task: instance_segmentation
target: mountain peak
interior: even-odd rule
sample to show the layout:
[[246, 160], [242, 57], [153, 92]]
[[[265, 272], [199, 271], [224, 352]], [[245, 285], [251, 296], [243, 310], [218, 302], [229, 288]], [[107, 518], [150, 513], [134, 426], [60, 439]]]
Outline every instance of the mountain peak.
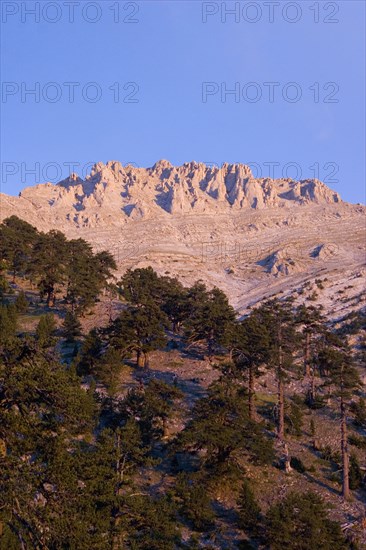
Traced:
[[158, 160], [151, 168], [143, 168], [130, 165], [123, 165], [118, 161], [99, 162], [93, 165], [88, 175], [83, 179], [75, 173], [54, 185], [48, 183], [26, 188], [22, 192], [20, 198], [29, 202], [46, 216], [57, 217], [67, 224], [90, 227], [114, 225], [119, 226], [137, 218], [155, 218], [178, 215], [205, 214], [209, 215], [226, 214], [235, 211], [302, 207], [314, 204], [321, 205], [341, 203], [341, 197], [317, 179], [309, 179], [298, 181], [289, 178], [283, 179], [255, 178], [248, 165], [224, 163], [221, 167], [192, 161], [174, 167], [167, 159]]

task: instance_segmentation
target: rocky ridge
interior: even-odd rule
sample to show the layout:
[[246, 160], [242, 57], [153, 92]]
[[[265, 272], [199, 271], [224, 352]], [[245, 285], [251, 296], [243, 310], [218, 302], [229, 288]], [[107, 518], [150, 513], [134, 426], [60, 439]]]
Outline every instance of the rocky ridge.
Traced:
[[[113, 161], [95, 164], [85, 180], [74, 174], [54, 185], [47, 183], [24, 189], [17, 198], [0, 194], [0, 220], [14, 213], [42, 230], [59, 229], [70, 238], [81, 237], [91, 242], [95, 249], [107, 248], [115, 254], [121, 272], [130, 267], [152, 266], [160, 273], [177, 276], [187, 285], [200, 278], [210, 285], [217, 285], [228, 294], [233, 304], [240, 311], [266, 296], [276, 293], [285, 293], [311, 279], [328, 274], [333, 281], [349, 280], [363, 269], [365, 257], [365, 206], [344, 203], [338, 194], [318, 180], [255, 179], [248, 166], [241, 164], [224, 164], [220, 168], [192, 162], [176, 167], [163, 159], [150, 168], [138, 168]], [[357, 278], [357, 296], [365, 280], [362, 276]]]

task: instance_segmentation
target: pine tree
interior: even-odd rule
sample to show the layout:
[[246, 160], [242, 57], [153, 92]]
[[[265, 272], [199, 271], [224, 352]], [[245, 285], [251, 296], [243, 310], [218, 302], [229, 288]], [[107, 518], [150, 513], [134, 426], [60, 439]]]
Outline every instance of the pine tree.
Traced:
[[284, 499], [273, 505], [269, 510], [266, 517], [266, 536], [269, 547], [273, 550], [281, 550], [288, 548], [296, 550], [345, 550], [349, 547], [343, 536], [339, 525], [328, 518], [326, 509], [320, 497], [313, 493], [291, 493]]
[[72, 240], [67, 243], [66, 287], [66, 301], [71, 304], [72, 312], [82, 313], [88, 308], [92, 307], [101, 291], [108, 286], [108, 280], [113, 277], [111, 270], [116, 269], [116, 265], [113, 257], [109, 252], [103, 251], [94, 255], [92, 249], [91, 245], [81, 238]]
[[62, 327], [62, 331], [63, 335], [67, 342], [74, 342], [77, 337], [81, 335], [81, 324], [77, 318], [74, 314], [68, 311], [65, 316], [65, 318]]
[[179, 501], [179, 512], [189, 521], [193, 528], [199, 531], [206, 531], [212, 528], [214, 524], [215, 515], [208, 489], [200, 473], [193, 475], [189, 478], [186, 474], [181, 473], [177, 477], [177, 481], [174, 489]]
[[167, 324], [167, 320], [166, 316], [154, 302], [150, 301], [138, 306], [132, 306], [122, 311], [118, 318], [113, 321], [106, 331], [109, 337], [109, 344], [120, 352], [122, 357], [129, 356], [132, 352], [136, 352], [137, 360], [137, 366], [149, 367], [149, 356], [150, 352], [164, 346], [166, 342], [165, 329]]
[[174, 333], [178, 333], [186, 317], [186, 312], [187, 296], [186, 291], [178, 280], [174, 278], [163, 277], [160, 278], [161, 286], [161, 290], [163, 298], [161, 304], [161, 309], [167, 316], [172, 325], [172, 330]]
[[260, 521], [260, 517], [261, 511], [259, 506], [256, 500], [254, 493], [248, 480], [244, 478], [241, 488], [239, 496], [237, 503], [239, 511], [238, 512], [238, 523], [241, 528], [250, 532], [256, 532], [258, 529], [258, 525]]
[[133, 418], [137, 419], [142, 436], [142, 440], [147, 447], [152, 445], [154, 441], [162, 437], [164, 434], [166, 423], [173, 411], [177, 400], [181, 398], [182, 394], [180, 390], [161, 381], [153, 380], [142, 389], [131, 389], [126, 398], [120, 405], [119, 412], [123, 422]]
[[251, 421], [248, 417], [248, 410], [243, 397], [243, 390], [235, 386], [228, 393], [227, 382], [225, 377], [209, 387], [208, 395], [197, 401], [192, 411], [192, 419], [178, 437], [178, 449], [199, 453], [202, 466], [213, 473], [221, 473], [229, 471], [233, 468], [237, 471], [239, 467], [238, 457], [244, 454], [249, 461], [261, 464], [270, 464], [274, 458], [272, 443], [266, 436], [262, 426]]
[[217, 346], [229, 346], [232, 341], [235, 324], [235, 312], [224, 293], [216, 287], [209, 291], [204, 284], [198, 282], [189, 289], [187, 295], [187, 312], [185, 322], [188, 342], [205, 342], [207, 345], [207, 352], [210, 359]]
[[256, 416], [255, 407], [255, 400], [254, 383], [255, 377], [259, 375], [261, 365], [269, 363], [270, 359], [271, 346], [270, 335], [265, 325], [261, 321], [255, 310], [236, 327], [233, 340], [234, 340], [233, 360], [241, 372], [247, 373], [248, 383], [248, 409], [250, 419], [254, 420]]
[[101, 382], [105, 385], [109, 393], [114, 395], [117, 391], [123, 366], [119, 352], [113, 348], [108, 348], [94, 364], [91, 373]]
[[75, 359], [74, 363], [77, 372], [80, 376], [92, 374], [95, 371], [96, 365], [101, 356], [104, 343], [99, 330], [94, 328], [86, 336], [79, 352]]
[[5, 261], [13, 274], [13, 282], [17, 274], [21, 274], [26, 268], [28, 262], [35, 242], [39, 235], [37, 230], [31, 225], [15, 216], [11, 216], [3, 221], [0, 227], [0, 258]]
[[276, 376], [278, 392], [277, 435], [280, 440], [284, 440], [285, 420], [285, 403], [284, 388], [287, 378], [286, 370], [292, 367], [293, 363], [293, 353], [297, 344], [297, 337], [295, 329], [295, 320], [292, 308], [292, 301], [286, 301], [272, 300], [267, 302], [258, 308], [257, 313], [261, 321], [266, 327], [270, 335], [270, 348], [271, 357], [269, 362], [269, 366], [274, 368]]
[[9, 291], [10, 287], [7, 280], [5, 276], [6, 270], [6, 263], [5, 261], [0, 259], [0, 300], [2, 300], [5, 293]]
[[8, 348], [12, 347], [14, 343], [16, 338], [17, 328], [18, 316], [16, 308], [13, 304], [7, 305], [8, 304], [0, 305], [0, 350], [2, 349], [3, 353]]
[[15, 301], [15, 306], [18, 313], [24, 313], [27, 311], [29, 304], [24, 291], [21, 291], [18, 295]]
[[325, 321], [318, 308], [312, 306], [308, 307], [302, 305], [297, 308], [296, 315], [296, 323], [300, 325], [302, 329], [302, 337], [304, 348], [304, 376], [310, 379], [310, 384], [308, 394], [308, 402], [310, 406], [314, 406], [316, 399], [315, 377], [318, 365], [317, 362], [317, 355], [322, 345], [324, 335], [326, 331], [325, 326]]
[[[91, 432], [93, 423], [94, 404], [89, 394], [81, 389], [79, 381], [53, 358], [30, 348], [25, 342], [17, 357], [0, 365], [0, 437], [7, 451], [1, 458], [2, 475], [0, 481], [0, 521], [6, 525], [18, 541], [18, 547], [31, 548], [41, 547], [46, 548], [57, 547], [59, 542], [62, 547], [68, 547], [64, 538], [80, 536], [81, 542], [90, 525], [92, 514], [81, 520], [85, 511], [83, 499], [78, 482], [83, 476], [77, 468], [77, 451], [80, 444], [79, 437]], [[73, 547], [88, 548], [76, 542]], [[85, 529], [84, 534], [79, 526], [83, 521]]]
[[46, 298], [47, 306], [50, 307], [55, 305], [57, 289], [64, 284], [66, 271], [67, 257], [67, 243], [65, 235], [59, 231], [52, 230], [49, 233], [40, 235], [34, 245], [31, 258], [27, 268], [27, 273], [31, 278], [36, 280], [40, 293], [41, 299]]
[[348, 401], [352, 395], [352, 392], [361, 385], [357, 370], [354, 366], [350, 350], [348, 349], [347, 345], [342, 345], [342, 341], [334, 336], [329, 335], [328, 344], [319, 354], [319, 359], [320, 365], [324, 373], [327, 377], [327, 383], [335, 388], [334, 395], [339, 399], [340, 415], [341, 441], [342, 465], [342, 495], [344, 499], [349, 499], [350, 495], [349, 478], [349, 455], [348, 448], [347, 419]]
[[36, 331], [36, 338], [38, 343], [41, 348], [46, 348], [50, 347], [55, 344], [55, 340], [54, 336], [57, 326], [53, 314], [46, 314], [42, 315], [37, 326]]
[[146, 268], [140, 268], [133, 270], [129, 269], [124, 275], [118, 284], [121, 293], [125, 300], [131, 304], [137, 306], [142, 306], [152, 302], [159, 306], [162, 300], [161, 285], [158, 275], [150, 266]]

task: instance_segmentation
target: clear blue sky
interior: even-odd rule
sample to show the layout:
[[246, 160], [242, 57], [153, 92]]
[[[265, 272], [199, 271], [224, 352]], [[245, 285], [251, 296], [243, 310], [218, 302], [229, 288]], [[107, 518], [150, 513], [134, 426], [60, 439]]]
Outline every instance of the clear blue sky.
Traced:
[[[80, 163], [76, 170], [82, 174], [85, 163], [112, 160], [149, 166], [162, 157], [177, 165], [192, 160], [220, 164], [224, 162], [258, 163], [262, 176], [287, 174], [294, 177], [299, 168], [286, 164], [298, 163], [303, 179], [317, 175], [350, 202], [364, 202], [365, 198], [365, 1], [315, 2], [273, 2], [273, 14], [266, 2], [239, 2], [240, 13], [226, 15], [221, 2], [182, 1], [102, 2], [81, 1], [73, 3], [74, 21], [70, 21], [72, 9], [63, 2], [40, 2], [39, 22], [23, 8], [35, 9], [37, 2], [8, 2], [2, 1], [2, 29], [2, 192], [15, 195], [25, 186], [57, 178], [55, 163], [62, 168], [62, 178], [68, 174], [67, 163]], [[76, 82], [73, 103], [69, 100], [70, 87], [65, 82]], [[24, 94], [25, 90], [39, 86], [39, 97]], [[220, 94], [235, 87], [240, 96]], [[40, 174], [26, 173], [39, 163]], [[268, 82], [277, 83], [270, 98]], [[236, 2], [225, 2], [226, 9], [232, 9]], [[101, 94], [99, 101], [91, 102], [96, 92]], [[301, 99], [296, 102], [289, 101], [301, 92]], [[262, 97], [256, 102], [251, 101], [257, 93]], [[271, 168], [264, 163], [279, 163]], [[56, 94], [60, 96], [58, 101], [51, 101]]]

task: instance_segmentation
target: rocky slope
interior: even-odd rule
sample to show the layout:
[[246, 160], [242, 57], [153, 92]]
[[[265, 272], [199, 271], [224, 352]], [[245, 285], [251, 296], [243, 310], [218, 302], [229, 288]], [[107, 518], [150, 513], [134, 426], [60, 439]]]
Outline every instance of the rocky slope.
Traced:
[[[319, 277], [327, 278], [335, 284], [348, 286], [345, 298], [362, 305], [365, 276], [364, 266], [365, 250], [365, 207], [342, 202], [340, 196], [318, 180], [255, 179], [248, 166], [224, 164], [220, 169], [193, 162], [176, 167], [163, 159], [148, 169], [123, 166], [118, 162], [97, 163], [84, 181], [75, 174], [55, 185], [48, 183], [24, 189], [17, 198], [0, 194], [0, 220], [14, 213], [42, 230], [60, 229], [70, 237], [81, 237], [91, 242], [96, 249], [107, 248], [115, 254], [121, 272], [128, 267], [152, 265], [158, 272], [177, 276], [188, 285], [199, 278], [211, 285], [215, 284], [227, 292], [234, 306], [243, 311], [251, 304], [268, 295], [287, 292]], [[349, 307], [326, 298], [327, 307], [336, 317], [346, 313]], [[349, 279], [355, 280], [356, 284], [350, 286]]]

